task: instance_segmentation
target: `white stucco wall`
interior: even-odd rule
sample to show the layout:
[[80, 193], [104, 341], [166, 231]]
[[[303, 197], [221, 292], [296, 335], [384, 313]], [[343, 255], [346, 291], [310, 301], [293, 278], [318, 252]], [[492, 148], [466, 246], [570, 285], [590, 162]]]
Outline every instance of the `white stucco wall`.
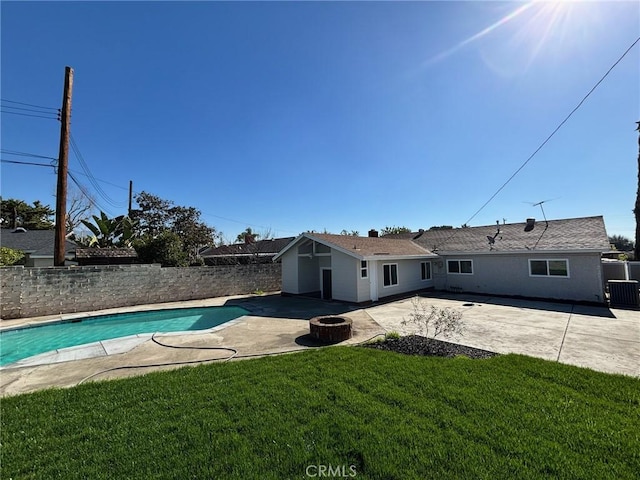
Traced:
[[[379, 260], [377, 263], [377, 274], [379, 298], [429, 288], [433, 286], [433, 280], [423, 281], [421, 278], [421, 262], [430, 260], [411, 259], [409, 260]], [[385, 264], [397, 264], [398, 280], [398, 284], [394, 286], [384, 287], [384, 275], [383, 273]]]
[[[596, 302], [604, 302], [600, 254], [550, 254], [541, 252], [534, 254], [509, 255], [497, 254], [448, 256], [444, 258], [444, 264], [440, 274], [436, 275], [436, 288], [469, 292], [568, 300]], [[529, 270], [529, 259], [567, 259], [569, 267], [569, 277], [557, 277], [531, 276]], [[469, 259], [473, 261], [473, 275], [447, 273], [447, 262], [451, 259]]]
[[354, 302], [358, 302], [357, 285], [357, 276], [359, 272], [358, 268], [359, 262], [356, 258], [349, 256], [339, 251], [332, 249], [331, 254], [332, 284], [332, 295], [334, 299], [343, 301]]
[[299, 294], [298, 279], [298, 270], [297, 253], [294, 248], [284, 253], [281, 258], [282, 272], [282, 293]]

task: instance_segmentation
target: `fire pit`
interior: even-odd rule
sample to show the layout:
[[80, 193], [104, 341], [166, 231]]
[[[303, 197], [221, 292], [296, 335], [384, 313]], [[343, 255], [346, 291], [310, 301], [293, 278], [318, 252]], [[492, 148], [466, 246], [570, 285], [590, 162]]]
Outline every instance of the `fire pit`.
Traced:
[[346, 317], [334, 316], [321, 316], [319, 317], [315, 317], [310, 320], [310, 333], [313, 338], [324, 343], [339, 343], [352, 337], [352, 320]]

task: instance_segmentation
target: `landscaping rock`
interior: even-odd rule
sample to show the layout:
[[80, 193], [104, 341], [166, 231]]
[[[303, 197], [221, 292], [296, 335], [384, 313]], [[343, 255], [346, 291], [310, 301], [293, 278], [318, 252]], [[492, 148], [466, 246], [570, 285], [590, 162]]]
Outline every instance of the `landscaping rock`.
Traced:
[[390, 351], [410, 355], [438, 356], [443, 357], [453, 357], [461, 355], [474, 359], [484, 359], [493, 357], [500, 354], [489, 351], [420, 336], [416, 335], [410, 335], [396, 339], [387, 339], [381, 342], [371, 343], [363, 345], [364, 347]]

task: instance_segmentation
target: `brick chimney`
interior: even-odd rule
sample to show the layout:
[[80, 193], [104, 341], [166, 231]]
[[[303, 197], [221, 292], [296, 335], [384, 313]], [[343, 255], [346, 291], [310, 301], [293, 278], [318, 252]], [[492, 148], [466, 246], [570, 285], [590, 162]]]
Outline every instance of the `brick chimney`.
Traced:
[[368, 233], [368, 237], [373, 238], [377, 238], [379, 235], [377, 230], [373, 229], [370, 229]]

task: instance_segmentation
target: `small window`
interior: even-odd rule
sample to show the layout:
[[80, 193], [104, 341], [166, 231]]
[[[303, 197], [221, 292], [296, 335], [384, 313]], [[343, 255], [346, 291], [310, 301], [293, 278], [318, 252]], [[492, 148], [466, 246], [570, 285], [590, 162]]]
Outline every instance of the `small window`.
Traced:
[[529, 260], [530, 276], [546, 276], [565, 277], [569, 277], [568, 260], [562, 259], [555, 259], [551, 260]]
[[383, 283], [384, 287], [395, 286], [393, 285], [398, 285], [398, 281], [397, 264], [383, 264]]
[[421, 262], [421, 279], [424, 280], [430, 280], [431, 278], [431, 263], [429, 262]]
[[473, 264], [472, 260], [447, 260], [447, 272], [451, 274], [473, 274]]
[[360, 268], [361, 278], [363, 279], [368, 278], [368, 262], [363, 260], [360, 264]]

